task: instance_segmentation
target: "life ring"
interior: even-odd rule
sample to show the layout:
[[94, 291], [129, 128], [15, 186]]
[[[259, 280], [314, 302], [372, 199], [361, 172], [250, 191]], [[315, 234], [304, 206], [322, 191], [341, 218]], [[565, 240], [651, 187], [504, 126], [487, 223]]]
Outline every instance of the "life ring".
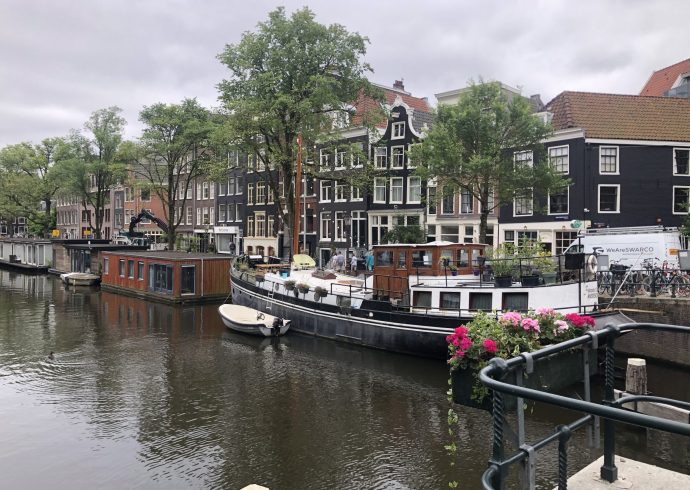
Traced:
[[586, 261], [585, 268], [587, 275], [596, 275], [598, 268], [598, 261], [595, 255], [591, 254], [592, 255], [589, 255]]

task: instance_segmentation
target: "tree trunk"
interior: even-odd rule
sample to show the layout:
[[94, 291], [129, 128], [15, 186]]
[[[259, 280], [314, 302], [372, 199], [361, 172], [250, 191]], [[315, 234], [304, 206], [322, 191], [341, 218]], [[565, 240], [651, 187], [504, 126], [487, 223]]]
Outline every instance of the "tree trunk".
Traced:
[[[167, 246], [168, 250], [174, 250], [175, 246], [176, 230], [177, 226], [175, 222], [174, 213], [174, 201], [169, 198], [168, 201], [168, 223], [167, 242]], [[184, 211], [184, 200], [182, 208]]]

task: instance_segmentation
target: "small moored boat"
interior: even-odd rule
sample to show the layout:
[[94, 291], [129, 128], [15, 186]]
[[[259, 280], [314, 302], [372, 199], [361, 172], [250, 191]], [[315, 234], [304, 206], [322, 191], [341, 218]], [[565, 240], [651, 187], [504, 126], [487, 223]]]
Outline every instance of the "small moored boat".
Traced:
[[284, 335], [290, 327], [291, 321], [270, 315], [248, 307], [232, 304], [224, 304], [219, 307], [219, 313], [223, 322], [229, 329], [244, 333], [268, 337]]
[[99, 275], [87, 273], [73, 272], [71, 273], [65, 273], [60, 275], [61, 280], [66, 284], [74, 286], [90, 286], [99, 284], [101, 279]]

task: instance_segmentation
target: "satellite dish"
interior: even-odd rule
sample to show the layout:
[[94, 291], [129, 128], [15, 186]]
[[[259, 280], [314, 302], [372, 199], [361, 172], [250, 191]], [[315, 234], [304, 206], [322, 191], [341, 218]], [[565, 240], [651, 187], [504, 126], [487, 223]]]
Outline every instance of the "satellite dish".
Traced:
[[582, 222], [579, 220], [572, 220], [570, 223], [570, 227], [574, 229], [578, 229], [582, 227]]

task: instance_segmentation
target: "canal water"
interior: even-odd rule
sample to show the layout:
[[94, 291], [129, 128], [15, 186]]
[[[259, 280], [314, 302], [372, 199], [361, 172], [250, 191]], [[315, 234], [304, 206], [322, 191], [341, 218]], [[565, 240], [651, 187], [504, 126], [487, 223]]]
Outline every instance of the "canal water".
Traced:
[[[90, 289], [66, 289], [56, 278], [0, 272], [0, 472], [3, 488], [100, 488], [240, 488], [253, 482], [278, 489], [443, 489], [454, 479], [464, 488], [478, 488], [490, 451], [490, 418], [486, 412], [461, 407], [456, 457], [449, 459], [443, 446], [448, 443], [447, 367], [441, 362], [375, 351], [294, 334], [278, 339], [260, 339], [232, 333], [223, 328], [214, 306], [172, 307]], [[648, 456], [648, 438], [633, 430], [620, 438], [622, 454], [676, 469], [688, 464], [664, 438], [661, 449]], [[527, 432], [532, 437], [550, 433], [555, 425], [572, 419], [572, 414], [536, 407]], [[601, 452], [587, 449], [583, 432], [574, 434], [569, 460], [571, 470], [581, 468]], [[539, 488], [553, 488], [557, 457], [553, 451], [539, 458]]]

